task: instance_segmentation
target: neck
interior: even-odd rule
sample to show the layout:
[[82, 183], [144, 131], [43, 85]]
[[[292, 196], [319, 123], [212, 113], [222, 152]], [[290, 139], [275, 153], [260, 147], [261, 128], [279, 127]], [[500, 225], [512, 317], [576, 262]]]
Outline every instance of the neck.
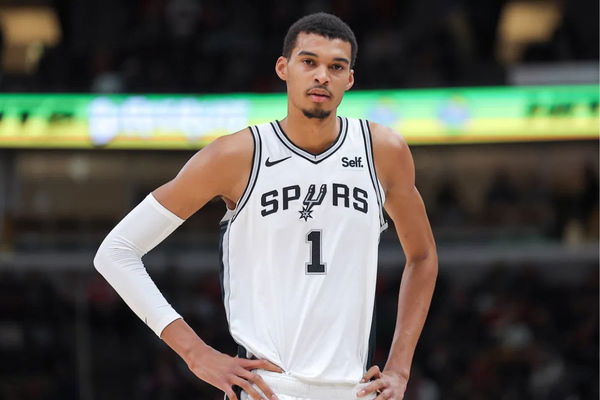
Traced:
[[288, 114], [285, 119], [280, 121], [282, 128], [291, 141], [297, 146], [311, 153], [316, 154], [320, 153], [328, 148], [337, 138], [339, 131], [338, 120], [334, 111], [326, 119], [309, 118], [304, 115], [301, 110], [296, 109], [294, 110], [288, 109]]

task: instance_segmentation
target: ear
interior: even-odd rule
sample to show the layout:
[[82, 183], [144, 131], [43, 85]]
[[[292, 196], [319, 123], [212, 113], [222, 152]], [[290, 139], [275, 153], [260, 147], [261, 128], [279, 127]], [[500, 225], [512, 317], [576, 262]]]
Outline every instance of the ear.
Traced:
[[349, 74], [348, 82], [345, 89], [347, 92], [353, 86], [354, 82], [354, 70], [352, 69], [350, 69]]
[[275, 70], [277, 74], [281, 80], [286, 81], [287, 79], [287, 65], [288, 61], [286, 57], [282, 56], [281, 56], [276, 60]]

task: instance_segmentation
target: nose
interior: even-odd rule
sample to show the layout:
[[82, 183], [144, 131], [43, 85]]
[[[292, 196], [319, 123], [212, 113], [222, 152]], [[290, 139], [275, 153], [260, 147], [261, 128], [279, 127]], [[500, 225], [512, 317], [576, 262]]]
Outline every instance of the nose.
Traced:
[[327, 84], [329, 80], [327, 68], [324, 64], [323, 66], [320, 66], [314, 70], [314, 78], [315, 82], [321, 85], [325, 85]]

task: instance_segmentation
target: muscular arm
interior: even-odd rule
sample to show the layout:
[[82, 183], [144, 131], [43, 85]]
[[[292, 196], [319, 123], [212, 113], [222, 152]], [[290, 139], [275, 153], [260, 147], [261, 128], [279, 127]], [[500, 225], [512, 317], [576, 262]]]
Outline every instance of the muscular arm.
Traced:
[[121, 221], [109, 234], [99, 248], [93, 264], [132, 309], [175, 351], [181, 356], [195, 375], [225, 392], [230, 399], [237, 399], [232, 389], [234, 385], [240, 386], [254, 399], [265, 399], [250, 385], [255, 382], [270, 399], [273, 394], [258, 375], [251, 373], [251, 369], [259, 368], [277, 371], [281, 370], [264, 360], [239, 360], [218, 352], [203, 342], [193, 330], [168, 304], [148, 274], [140, 258], [162, 241], [186, 219], [215, 197], [219, 196], [225, 200], [229, 207], [233, 208], [244, 190], [250, 173], [253, 148], [251, 132], [248, 129], [217, 139], [190, 159], [175, 178], [157, 189]]
[[[436, 280], [438, 267], [435, 244], [423, 201], [415, 186], [415, 174], [413, 160], [409, 149], [403, 138], [390, 129], [377, 124], [371, 123], [374, 153], [377, 172], [386, 194], [385, 209], [394, 222], [398, 236], [406, 257], [406, 263], [403, 274], [399, 293], [398, 308], [395, 331], [388, 359], [382, 375], [390, 374], [399, 379], [400, 385], [390, 391], [383, 386], [377, 389], [387, 391], [385, 398], [401, 399], [410, 373], [412, 360], [417, 342], [427, 316]], [[377, 375], [370, 374], [367, 379]]]
[[[180, 218], [187, 219], [213, 198], [219, 196], [224, 200], [229, 208], [234, 208], [243, 191], [250, 172], [253, 148], [250, 130], [246, 129], [234, 134], [218, 138], [193, 156], [180, 171], [175, 178], [156, 189], [152, 194], [157, 201], [167, 209]], [[209, 351], [208, 347], [182, 319], [174, 321], [162, 330], [160, 337], [188, 363], [200, 353], [205, 351]]]

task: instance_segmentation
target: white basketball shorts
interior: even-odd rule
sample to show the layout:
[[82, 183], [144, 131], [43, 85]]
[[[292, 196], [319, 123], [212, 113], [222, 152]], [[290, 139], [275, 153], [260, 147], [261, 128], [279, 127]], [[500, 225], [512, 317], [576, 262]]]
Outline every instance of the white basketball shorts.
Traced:
[[[306, 383], [288, 375], [261, 370], [255, 370], [254, 372], [260, 375], [268, 386], [273, 390], [280, 400], [371, 400], [376, 398], [375, 394], [359, 398], [356, 393], [368, 385], [368, 383], [359, 383], [355, 385], [334, 385], [328, 384]], [[242, 392], [241, 400], [253, 400], [244, 392]], [[255, 386], [258, 392], [262, 392]]]

